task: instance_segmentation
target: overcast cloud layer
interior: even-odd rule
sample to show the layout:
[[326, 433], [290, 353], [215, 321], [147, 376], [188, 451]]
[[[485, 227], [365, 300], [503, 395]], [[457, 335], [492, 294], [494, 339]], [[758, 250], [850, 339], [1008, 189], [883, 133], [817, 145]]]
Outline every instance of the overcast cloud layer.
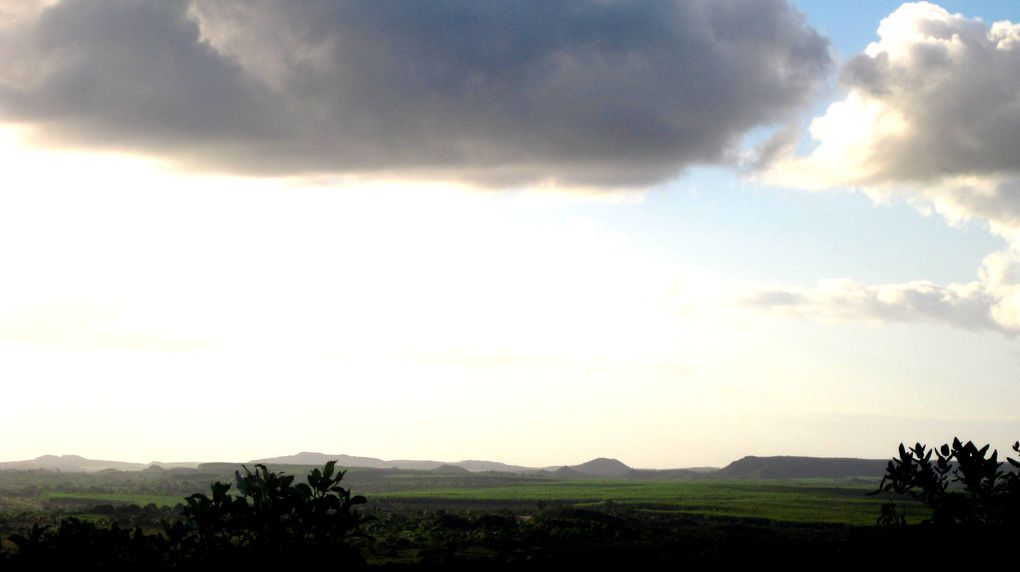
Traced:
[[37, 14], [14, 10], [0, 34], [0, 108], [3, 120], [31, 123], [47, 141], [152, 154], [185, 164], [239, 173], [272, 174], [383, 172], [393, 176], [436, 176], [493, 184], [552, 182], [568, 185], [625, 186], [657, 183], [693, 163], [720, 161], [748, 129], [782, 120], [809, 99], [814, 86], [829, 68], [828, 44], [783, 0], [721, 0], [588, 2], [545, 0], [507, 3], [463, 1], [398, 2], [315, 0], [64, 0]]
[[766, 145], [767, 179], [774, 183], [810, 188], [855, 187], [877, 198], [900, 196], [926, 210], [935, 210], [952, 223], [970, 219], [987, 221], [992, 231], [1005, 238], [1011, 247], [986, 257], [975, 282], [942, 286], [920, 281], [903, 284], [865, 285], [850, 281], [828, 281], [815, 288], [781, 288], [762, 291], [752, 297], [753, 304], [824, 317], [855, 317], [879, 320], [934, 320], [968, 328], [992, 328], [1011, 334], [1020, 333], [1020, 24], [1005, 22], [988, 23], [951, 13], [932, 3], [921, 2], [902, 5], [878, 27], [879, 40], [844, 65], [840, 76], [848, 94], [811, 123], [811, 134], [817, 145], [809, 155], [795, 155], [792, 143], [781, 136]]

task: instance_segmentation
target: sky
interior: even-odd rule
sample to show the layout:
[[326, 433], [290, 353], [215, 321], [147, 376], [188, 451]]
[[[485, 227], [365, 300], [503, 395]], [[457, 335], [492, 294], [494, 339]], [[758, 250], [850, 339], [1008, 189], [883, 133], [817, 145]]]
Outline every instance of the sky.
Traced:
[[260, 0], [19, 0], [0, 8], [0, 461], [61, 454], [129, 461], [240, 461], [310, 451], [401, 459], [484, 459], [531, 466], [567, 465], [610, 456], [636, 467], [722, 466], [747, 454], [890, 458], [900, 442], [941, 444], [957, 436], [1007, 451], [1020, 433], [1020, 9], [1013, 0], [927, 3], [736, 0], [636, 2], [402, 3]]

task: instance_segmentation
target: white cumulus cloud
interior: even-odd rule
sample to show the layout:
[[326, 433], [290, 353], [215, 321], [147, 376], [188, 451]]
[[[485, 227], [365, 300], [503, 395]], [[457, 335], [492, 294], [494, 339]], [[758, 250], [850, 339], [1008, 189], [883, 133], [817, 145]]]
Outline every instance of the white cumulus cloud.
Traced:
[[993, 328], [1009, 333], [1020, 332], [1020, 139], [1020, 24], [1004, 21], [991, 24], [948, 11], [930, 2], [904, 4], [880, 23], [877, 40], [842, 66], [840, 78], [847, 93], [809, 124], [814, 146], [810, 153], [798, 154], [788, 131], [763, 146], [761, 179], [774, 183], [810, 189], [855, 188], [876, 198], [901, 197], [924, 210], [934, 210], [952, 224], [971, 219], [986, 221], [991, 231], [1005, 238], [1011, 247], [986, 257], [974, 283], [938, 285], [922, 281], [901, 284], [869, 285], [848, 281], [821, 284], [813, 288], [765, 288], [750, 298], [754, 304], [825, 317], [861, 317], [886, 320], [934, 319], [967, 328]]

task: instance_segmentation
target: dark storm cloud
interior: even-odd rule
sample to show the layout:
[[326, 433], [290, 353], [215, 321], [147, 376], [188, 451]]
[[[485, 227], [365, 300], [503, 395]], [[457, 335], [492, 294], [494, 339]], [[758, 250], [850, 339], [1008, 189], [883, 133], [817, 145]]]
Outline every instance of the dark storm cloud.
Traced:
[[26, 23], [0, 31], [0, 44], [9, 48], [0, 57], [0, 109], [5, 120], [32, 124], [50, 142], [150, 153], [186, 165], [244, 173], [382, 173], [401, 176], [441, 176], [488, 184], [513, 184], [546, 180], [568, 185], [622, 186], [655, 183], [694, 163], [720, 161], [743, 132], [784, 119], [805, 102], [830, 65], [826, 41], [805, 25], [800, 15], [780, 0], [691, 0], [679, 2], [473, 1], [396, 2], [159, 0], [64, 0]]
[[199, 30], [180, 1], [102, 1], [96, 2], [68, 1], [42, 13], [28, 32], [20, 32], [18, 39], [22, 52], [5, 56], [26, 70], [19, 82], [3, 82], [0, 95], [7, 118], [37, 123], [55, 139], [66, 136], [101, 146], [171, 150], [178, 147], [209, 142], [235, 142], [273, 135], [267, 125], [272, 100], [259, 83], [247, 78], [244, 70], [200, 41]]

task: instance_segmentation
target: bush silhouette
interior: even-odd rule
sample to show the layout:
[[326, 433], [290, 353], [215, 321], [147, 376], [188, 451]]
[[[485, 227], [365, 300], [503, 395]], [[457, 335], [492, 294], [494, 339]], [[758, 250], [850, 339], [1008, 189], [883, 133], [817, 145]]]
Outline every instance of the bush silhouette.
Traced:
[[[957, 524], [1020, 524], [1020, 477], [1015, 469], [1020, 469], [1020, 461], [1010, 458], [1006, 459], [1014, 470], [1005, 473], [994, 449], [988, 457], [989, 444], [979, 449], [971, 440], [965, 444], [955, 437], [952, 445], [944, 444], [937, 448], [929, 448], [919, 443], [908, 449], [903, 443], [899, 447], [899, 456], [890, 460], [878, 491], [874, 493], [889, 492], [908, 495], [929, 507], [933, 513], [929, 522], [942, 525]], [[905, 519], [891, 501], [883, 506], [879, 524], [905, 524]], [[1020, 442], [1013, 444], [1013, 450], [1020, 453]]]
[[254, 473], [246, 467], [234, 474], [240, 497], [229, 494], [230, 485], [218, 482], [211, 486], [211, 496], [196, 494], [187, 497], [183, 522], [166, 528], [167, 536], [174, 542], [193, 550], [204, 558], [225, 556], [235, 560], [238, 556], [255, 558], [262, 562], [266, 559], [304, 560], [326, 558], [343, 560], [353, 564], [362, 562], [360, 555], [348, 540], [362, 535], [359, 528], [363, 518], [354, 510], [355, 506], [367, 502], [364, 496], [354, 496], [339, 484], [347, 471], [336, 471], [336, 461], [330, 461], [321, 469], [313, 469], [306, 478], [307, 483], [294, 484], [294, 476], [270, 472], [265, 465], [255, 465]]
[[137, 528], [132, 532], [113, 524], [107, 528], [73, 518], [62, 519], [56, 527], [36, 526], [25, 535], [12, 535], [9, 540], [18, 546], [18, 552], [4, 563], [33, 569], [53, 565], [84, 565], [96, 569], [162, 568], [187, 569], [208, 569], [249, 564], [280, 564], [293, 565], [328, 564], [332, 567], [350, 568], [365, 565], [354, 539], [365, 537], [359, 528], [364, 519], [354, 508], [367, 500], [362, 496], [352, 496], [340, 483], [346, 472], [335, 468], [336, 461], [330, 461], [321, 469], [313, 469], [307, 476], [306, 483], [295, 484], [293, 476], [269, 471], [265, 465], [256, 465], [254, 473], [246, 467], [235, 473], [235, 482], [239, 495], [231, 495], [231, 484], [216, 482], [211, 485], [211, 495], [196, 493], [186, 498], [180, 521], [163, 522], [163, 533], [147, 535]]

